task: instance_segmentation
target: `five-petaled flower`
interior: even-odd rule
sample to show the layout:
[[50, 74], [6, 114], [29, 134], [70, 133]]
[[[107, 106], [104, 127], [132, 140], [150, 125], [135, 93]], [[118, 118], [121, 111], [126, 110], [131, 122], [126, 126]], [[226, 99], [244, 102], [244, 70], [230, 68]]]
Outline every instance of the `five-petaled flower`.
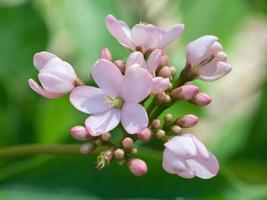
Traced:
[[130, 134], [138, 133], [148, 126], [148, 117], [145, 108], [139, 103], [145, 99], [151, 92], [152, 88], [152, 76], [144, 69], [143, 69], [136, 64], [129, 67], [126, 72], [125, 76], [123, 76], [115, 64], [105, 59], [99, 59], [93, 67], [91, 72], [92, 76], [99, 88], [87, 86], [78, 86], [71, 92], [70, 99], [71, 103], [79, 110], [92, 115], [85, 122], [86, 127], [91, 135], [95, 136], [100, 135], [113, 129], [121, 122], [125, 130]]
[[133, 51], [139, 50], [144, 53], [148, 50], [158, 49], [162, 49], [168, 46], [172, 42], [183, 32], [184, 28], [184, 24], [177, 24], [168, 31], [158, 28], [151, 24], [141, 24], [143, 23], [136, 24], [131, 30], [125, 22], [117, 19], [111, 15], [106, 16], [106, 25], [111, 34], [117, 39], [117, 41], [125, 47], [130, 49]]
[[208, 179], [214, 177], [218, 173], [219, 167], [218, 162], [215, 156], [210, 152], [206, 148], [197, 138], [190, 134], [186, 134], [182, 136], [176, 136], [169, 140], [165, 145], [165, 149], [163, 153], [163, 167], [167, 172], [172, 174], [176, 174], [185, 178], [192, 178], [196, 176], [204, 179]]

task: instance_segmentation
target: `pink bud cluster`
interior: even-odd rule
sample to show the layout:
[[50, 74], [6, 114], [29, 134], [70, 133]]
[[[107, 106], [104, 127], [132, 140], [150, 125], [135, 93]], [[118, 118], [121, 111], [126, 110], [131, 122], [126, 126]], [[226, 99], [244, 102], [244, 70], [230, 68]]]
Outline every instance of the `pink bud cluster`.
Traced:
[[[30, 78], [29, 85], [34, 91], [47, 98], [57, 98], [69, 93], [70, 102], [76, 109], [89, 115], [82, 125], [74, 126], [70, 131], [73, 138], [85, 142], [80, 149], [82, 154], [97, 152], [99, 146], [103, 147], [97, 158], [97, 168], [103, 168], [115, 160], [120, 165], [127, 164], [130, 171], [136, 176], [143, 176], [148, 172], [148, 166], [144, 161], [136, 157], [139, 147], [136, 143], [139, 139], [145, 143], [161, 140], [165, 148], [163, 154], [163, 169], [169, 173], [178, 175], [185, 178], [197, 177], [207, 179], [216, 175], [219, 169], [219, 165], [215, 156], [194, 136], [184, 132], [198, 123], [198, 117], [192, 114], [176, 117], [171, 113], [166, 113], [161, 121], [160, 114], [178, 101], [185, 101], [200, 106], [206, 106], [211, 103], [212, 99], [209, 95], [201, 91], [193, 82], [196, 79], [207, 81], [217, 80], [231, 71], [231, 66], [227, 61], [227, 56], [223, 51], [222, 45], [218, 42], [218, 38], [214, 36], [203, 36], [189, 43], [186, 49], [186, 65], [177, 77], [176, 67], [170, 65], [169, 58], [164, 49], [181, 35], [184, 29], [184, 24], [177, 24], [167, 31], [150, 24], [137, 24], [131, 28], [124, 22], [109, 14], [106, 18], [107, 28], [114, 38], [124, 47], [128, 48], [131, 52], [126, 60], [113, 60], [112, 54], [108, 48], [102, 49], [99, 58], [92, 67], [91, 75], [97, 86], [87, 86], [80, 81], [71, 65], [50, 52], [42, 52], [35, 54], [33, 60], [35, 68], [39, 71], [38, 77], [41, 85]], [[121, 137], [113, 137], [114, 132], [119, 132]], [[112, 131], [116, 128], [121, 131]]]

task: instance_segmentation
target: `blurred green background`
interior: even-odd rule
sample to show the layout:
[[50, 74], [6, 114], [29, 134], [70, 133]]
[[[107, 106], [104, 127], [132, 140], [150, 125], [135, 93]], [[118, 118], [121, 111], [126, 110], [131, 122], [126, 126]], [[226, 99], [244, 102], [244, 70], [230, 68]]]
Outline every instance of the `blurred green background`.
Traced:
[[134, 177], [128, 170], [126, 166], [120, 167], [115, 163], [100, 171], [96, 170], [93, 164], [96, 156], [40, 156], [6, 159], [0, 161], [0, 199], [7, 200], [63, 200], [137, 199], [161, 199], [184, 200], [198, 199], [239, 200], [267, 200], [267, 56], [267, 0], [138, 0], [134, 1], [82, 0], [0, 0], [0, 147], [31, 143], [78, 143], [69, 135], [69, 127], [82, 123], [86, 116], [73, 108], [68, 101], [68, 96], [55, 100], [48, 100], [31, 91], [27, 83], [28, 78], [32, 77], [36, 79], [37, 75], [32, 63], [32, 56], [38, 51], [49, 50], [71, 63], [77, 72], [85, 82], [90, 82], [90, 67], [98, 57], [100, 50], [105, 47], [110, 48], [115, 59], [126, 58], [129, 52], [121, 47], [109, 33], [104, 25], [104, 17], [109, 13], [128, 22], [131, 26], [140, 21], [152, 23], [168, 28], [173, 24], [181, 22], [185, 23], [186, 30], [182, 35], [167, 51], [171, 56], [171, 64], [179, 68], [183, 67], [185, 56], [185, 47], [188, 42], [204, 34], [217, 35], [229, 56], [229, 61], [234, 67], [230, 75], [214, 83], [198, 82], [203, 91], [207, 92], [215, 99], [211, 105], [203, 109], [184, 103], [177, 104], [169, 110], [177, 117], [190, 112], [198, 115], [202, 118], [198, 126], [190, 131], [197, 135], [216, 155], [220, 159], [221, 169], [219, 175], [212, 180], [187, 180], [165, 173], [161, 167], [161, 152], [156, 150], [140, 150], [140, 157], [146, 160], [149, 166], [149, 173], [144, 177]]

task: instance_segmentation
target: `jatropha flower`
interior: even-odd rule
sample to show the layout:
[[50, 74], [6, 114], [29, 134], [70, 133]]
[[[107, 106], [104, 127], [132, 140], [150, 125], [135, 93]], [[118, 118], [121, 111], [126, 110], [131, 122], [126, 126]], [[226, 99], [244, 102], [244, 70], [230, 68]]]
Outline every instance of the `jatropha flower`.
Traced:
[[127, 61], [126, 66], [126, 70], [133, 64], [139, 64], [139, 66], [145, 69], [152, 75], [153, 79], [153, 86], [152, 93], [157, 94], [165, 91], [169, 87], [170, 83], [170, 82], [169, 78], [158, 77], [157, 78], [155, 73], [156, 71], [158, 66], [159, 66], [162, 54], [162, 51], [158, 49], [154, 49], [156, 50], [152, 51], [147, 60], [148, 61], [145, 61], [144, 56], [141, 52], [137, 51], [131, 53]]
[[184, 24], [177, 24], [168, 31], [158, 28], [151, 24], [141, 24], [143, 23], [136, 24], [131, 30], [125, 22], [117, 19], [111, 15], [106, 16], [106, 25], [111, 34], [115, 37], [120, 44], [127, 48], [131, 49], [132, 51], [141, 50], [142, 52], [146, 52], [148, 50], [158, 49], [162, 49], [168, 46], [172, 42], [183, 32], [184, 28]]
[[216, 36], [209, 35], [203, 36], [195, 40], [188, 44], [186, 52], [187, 63], [191, 69], [192, 67], [198, 78], [207, 81], [213, 81], [218, 79], [224, 76], [231, 71], [231, 65], [227, 63], [227, 56], [223, 49], [221, 44], [217, 41], [218, 39]]
[[48, 52], [41, 52], [34, 55], [33, 62], [35, 67], [39, 72], [38, 77], [40, 82], [43, 87], [39, 86], [33, 79], [29, 79], [29, 84], [32, 89], [36, 92], [45, 97], [50, 98], [57, 98], [64, 95], [64, 94], [68, 93], [75, 87], [75, 83], [79, 82], [75, 72], [70, 64], [62, 60], [53, 54]]
[[163, 155], [163, 167], [167, 172], [172, 174], [176, 174], [185, 178], [192, 178], [196, 176], [205, 179], [211, 178], [216, 175], [219, 169], [218, 161], [214, 155], [206, 149], [206, 147], [196, 138], [190, 134], [186, 134], [182, 136], [176, 136], [170, 139], [165, 145], [165, 149]]
[[[148, 167], [145, 161], [136, 157], [138, 150], [135, 144], [139, 141], [153, 142], [152, 138], [160, 140], [165, 147], [163, 154], [163, 161], [162, 165], [165, 171], [186, 178], [198, 177], [204, 179], [212, 178], [218, 173], [219, 165], [216, 158], [197, 138], [190, 134], [182, 135], [184, 129], [194, 127], [200, 121], [196, 115], [189, 114], [176, 118], [170, 113], [164, 112], [177, 101], [187, 101], [195, 106], [206, 106], [211, 103], [212, 99], [208, 94], [202, 92], [193, 82], [196, 78], [207, 81], [212, 81], [220, 78], [231, 71], [231, 65], [227, 63], [227, 56], [223, 51], [222, 45], [218, 42], [218, 38], [214, 36], [204, 36], [188, 44], [186, 52], [186, 65], [177, 77], [175, 66], [169, 66], [169, 58], [163, 49], [178, 37], [185, 27], [179, 23], [169, 30], [165, 31], [150, 24], [137, 24], [131, 29], [123, 22], [108, 14], [106, 18], [106, 25], [111, 34], [124, 46], [133, 51], [126, 59], [113, 61], [111, 52], [106, 48], [102, 49], [100, 57], [93, 66], [91, 72], [92, 77], [98, 87], [84, 85], [78, 78], [71, 65], [52, 54], [48, 52], [37, 53], [34, 57], [34, 65], [39, 72], [38, 76], [42, 87], [37, 84], [34, 80], [30, 79], [29, 84], [32, 89], [43, 96], [50, 98], [57, 98], [70, 92], [70, 103], [80, 111], [91, 115], [85, 120], [84, 125], [75, 125], [70, 131], [73, 138], [86, 142], [79, 147], [82, 154], [88, 154], [98, 149], [102, 149], [97, 158], [97, 168], [103, 168], [116, 160], [119, 165], [126, 164], [134, 176], [144, 176], [148, 171]], [[163, 120], [159, 120], [162, 113], [164, 113]], [[112, 131], [118, 126], [118, 131]], [[103, 148], [96, 148], [102, 144]]]
[[80, 86], [75, 88], [70, 95], [70, 101], [78, 110], [92, 115], [85, 122], [86, 127], [91, 135], [96, 136], [100, 135], [113, 129], [121, 122], [124, 128], [128, 133], [133, 134], [140, 132], [148, 126], [148, 117], [145, 108], [139, 104], [142, 101], [151, 93], [152, 87], [152, 77], [148, 72], [137, 65], [136, 64], [129, 67], [126, 72], [125, 76], [123, 76], [115, 64], [105, 59], [99, 59], [93, 67], [92, 70], [92, 76], [99, 88], [87, 86]]

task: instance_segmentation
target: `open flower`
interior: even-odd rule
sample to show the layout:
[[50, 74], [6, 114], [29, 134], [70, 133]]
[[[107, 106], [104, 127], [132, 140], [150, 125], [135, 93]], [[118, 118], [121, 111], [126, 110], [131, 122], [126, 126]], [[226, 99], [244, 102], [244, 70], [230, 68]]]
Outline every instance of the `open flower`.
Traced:
[[176, 174], [185, 178], [192, 178], [196, 176], [203, 179], [208, 179], [214, 177], [217, 173], [219, 169], [218, 161], [214, 155], [206, 149], [206, 147], [196, 138], [192, 134], [187, 134], [182, 136], [175, 136], [165, 144], [165, 149], [163, 153], [163, 167], [167, 172], [172, 174]]
[[147, 62], [145, 61], [144, 56], [141, 52], [137, 51], [131, 53], [127, 61], [126, 66], [126, 72], [128, 68], [134, 64], [139, 64], [139, 66], [145, 69], [152, 75], [153, 79], [153, 86], [152, 93], [156, 94], [160, 93], [164, 91], [168, 88], [170, 83], [169, 78], [156, 77], [155, 74], [155, 72], [160, 62], [162, 54], [162, 51], [159, 49], [154, 49], [156, 50], [152, 51], [148, 58]]
[[100, 135], [111, 130], [116, 127], [121, 120], [122, 125], [127, 132], [131, 134], [134, 134], [139, 132], [148, 126], [148, 117], [145, 109], [142, 105], [138, 104], [147, 97], [151, 93], [152, 85], [152, 77], [147, 71], [136, 65], [130, 66], [124, 77], [114, 63], [104, 59], [99, 59], [93, 67], [91, 72], [92, 76], [99, 88], [87, 86], [80, 86], [75, 88], [70, 95], [70, 101], [78, 110], [92, 115], [85, 122], [86, 127], [91, 135], [95, 136]]
[[75, 83], [79, 80], [78, 79], [75, 72], [70, 64], [62, 60], [53, 54], [48, 52], [41, 52], [34, 55], [33, 62], [35, 67], [39, 72], [38, 77], [42, 86], [42, 87], [36, 82], [32, 79], [29, 79], [29, 84], [32, 89], [36, 92], [45, 97], [50, 98], [57, 98], [69, 92], [75, 87]]
[[184, 29], [184, 24], [177, 24], [168, 31], [163, 30], [158, 28], [151, 24], [136, 24], [131, 30], [129, 27], [124, 21], [117, 20], [114, 16], [108, 15], [106, 18], [106, 25], [112, 36], [116, 38], [119, 43], [125, 47], [130, 49], [134, 51], [137, 50], [142, 50], [143, 53], [148, 50], [152, 50], [157, 48], [162, 49], [166, 47], [178, 37]]
[[227, 57], [226, 53], [221, 50], [223, 50], [222, 46], [218, 41], [217, 43], [218, 38], [216, 36], [206, 35], [208, 36], [203, 36], [195, 40], [188, 44], [186, 52], [187, 64], [191, 66], [190, 67], [194, 68], [193, 71], [197, 73], [199, 79], [201, 79], [207, 81], [211, 81], [216, 80], [222, 77], [231, 71], [231, 65], [227, 63]]

